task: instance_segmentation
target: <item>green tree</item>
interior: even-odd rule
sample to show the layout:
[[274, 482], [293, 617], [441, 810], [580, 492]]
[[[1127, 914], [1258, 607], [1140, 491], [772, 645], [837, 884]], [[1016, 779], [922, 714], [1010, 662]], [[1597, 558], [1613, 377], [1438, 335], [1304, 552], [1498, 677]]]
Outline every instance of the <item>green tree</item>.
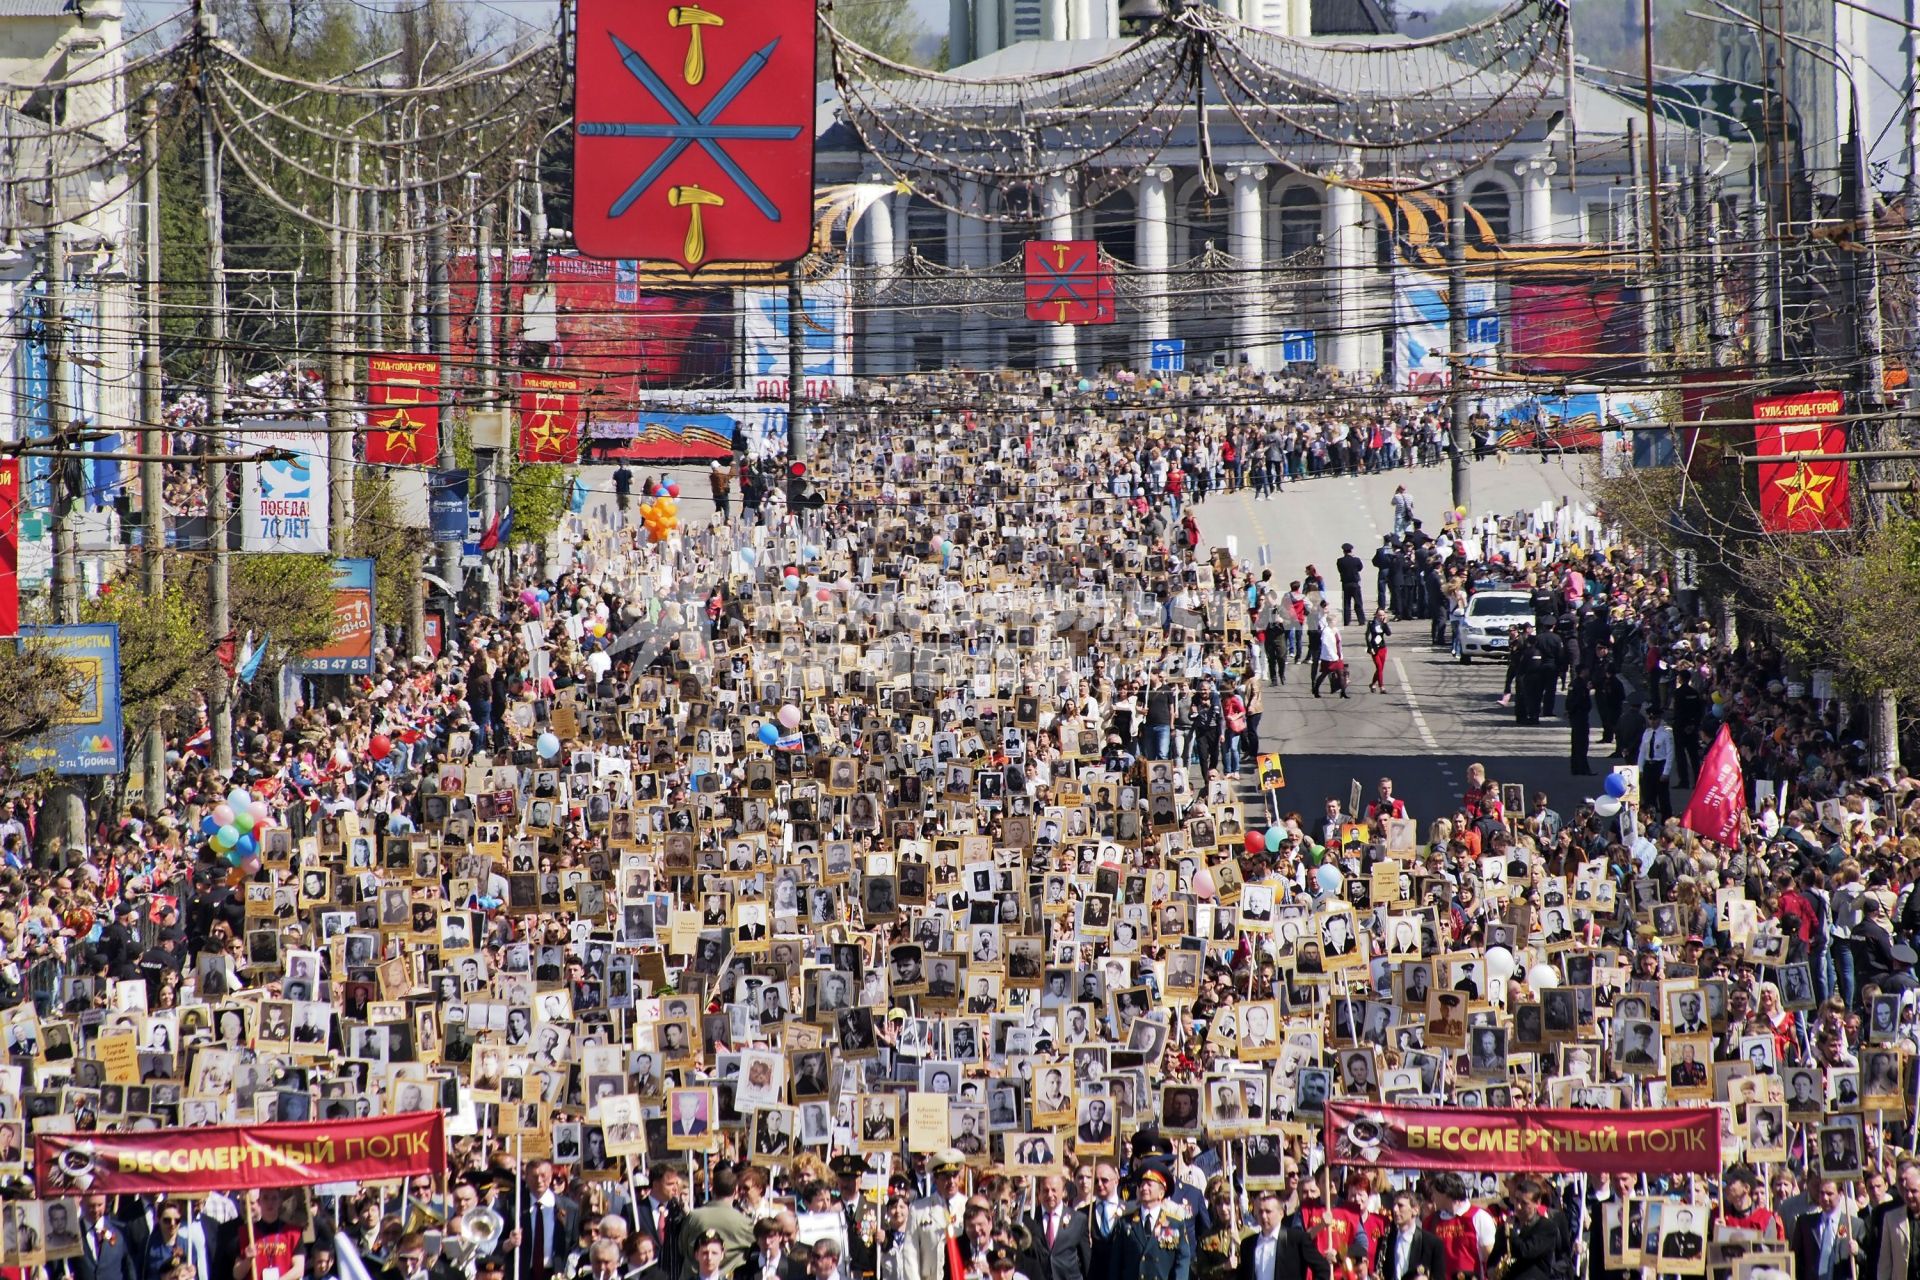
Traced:
[[135, 741], [154, 724], [167, 724], [176, 714], [193, 705], [206, 681], [214, 677], [217, 667], [216, 647], [207, 639], [205, 596], [191, 594], [183, 582], [169, 581], [156, 599], [145, 592], [138, 573], [127, 573], [113, 583], [111, 589], [82, 605], [82, 621], [115, 623], [119, 629], [122, 701], [128, 742]]
[[[829, 18], [835, 28], [850, 41], [891, 61], [907, 65], [923, 65], [917, 49], [928, 33], [912, 10], [909, 0], [853, 0], [832, 6]], [[817, 47], [816, 74], [817, 79], [829, 79], [832, 74], [829, 34], [822, 24]]]

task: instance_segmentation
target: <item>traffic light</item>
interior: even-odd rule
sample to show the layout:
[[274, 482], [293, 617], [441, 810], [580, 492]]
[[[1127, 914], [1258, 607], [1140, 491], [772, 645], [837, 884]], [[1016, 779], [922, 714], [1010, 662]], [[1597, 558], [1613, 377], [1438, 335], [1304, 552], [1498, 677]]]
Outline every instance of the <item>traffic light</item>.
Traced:
[[807, 501], [809, 488], [806, 478], [808, 468], [804, 462], [794, 461], [788, 465], [787, 504], [789, 512], [797, 512], [803, 510]]

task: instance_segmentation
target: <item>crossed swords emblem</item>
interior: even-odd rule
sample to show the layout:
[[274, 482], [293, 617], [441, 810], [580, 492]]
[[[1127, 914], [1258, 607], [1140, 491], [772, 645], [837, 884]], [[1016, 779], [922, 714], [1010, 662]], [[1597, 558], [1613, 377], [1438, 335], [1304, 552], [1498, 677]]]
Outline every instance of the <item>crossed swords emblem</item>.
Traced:
[[[777, 38], [748, 56], [736, 72], [699, 113], [692, 110], [642, 55], [611, 32], [607, 34], [626, 68], [673, 120], [667, 123], [582, 122], [578, 127], [582, 137], [659, 138], [670, 144], [609, 207], [609, 217], [623, 217], [691, 146], [699, 146], [769, 221], [781, 222], [782, 214], [725, 147], [727, 142], [762, 140], [790, 141], [800, 135], [802, 126], [719, 123], [730, 104], [765, 70], [780, 42]], [[667, 191], [668, 206], [691, 210], [683, 254], [689, 267], [697, 267], [707, 256], [702, 209], [726, 205], [723, 196], [694, 185], [675, 185]]]
[[[1070, 305], [1087, 303], [1092, 300], [1097, 307], [1097, 299], [1089, 299], [1081, 290], [1081, 286], [1093, 283], [1092, 278], [1080, 273], [1085, 259], [1084, 252], [1070, 263], [1057, 266], [1043, 255], [1037, 260], [1048, 278], [1046, 290], [1036, 301], [1041, 307], [1051, 303], [1058, 307], [1060, 322], [1064, 323], [1067, 309]], [[1055, 250], [1055, 258], [1064, 258], [1065, 250]]]

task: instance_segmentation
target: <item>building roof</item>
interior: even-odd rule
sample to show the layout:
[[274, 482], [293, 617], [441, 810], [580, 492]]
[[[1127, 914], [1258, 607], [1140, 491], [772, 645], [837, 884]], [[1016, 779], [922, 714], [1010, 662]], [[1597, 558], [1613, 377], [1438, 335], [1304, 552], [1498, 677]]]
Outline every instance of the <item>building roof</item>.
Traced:
[[0, 18], [41, 18], [58, 17], [76, 13], [78, 0], [0, 0]]

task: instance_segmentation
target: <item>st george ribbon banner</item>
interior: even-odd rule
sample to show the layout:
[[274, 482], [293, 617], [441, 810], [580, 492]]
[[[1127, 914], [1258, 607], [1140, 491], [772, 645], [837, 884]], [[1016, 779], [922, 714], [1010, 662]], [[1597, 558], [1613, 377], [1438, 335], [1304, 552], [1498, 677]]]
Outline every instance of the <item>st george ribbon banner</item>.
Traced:
[[429, 1111], [353, 1120], [180, 1128], [141, 1132], [41, 1133], [35, 1139], [36, 1180], [42, 1195], [186, 1194], [398, 1179], [424, 1174], [439, 1176], [445, 1172], [444, 1113]]
[[1396, 1169], [1473, 1171], [1477, 1172], [1711, 1174], [1722, 1169], [1718, 1112], [1708, 1107], [1639, 1111], [1530, 1108], [1526, 1109], [1417, 1108], [1330, 1101], [1326, 1109], [1326, 1131], [1334, 1164]]

